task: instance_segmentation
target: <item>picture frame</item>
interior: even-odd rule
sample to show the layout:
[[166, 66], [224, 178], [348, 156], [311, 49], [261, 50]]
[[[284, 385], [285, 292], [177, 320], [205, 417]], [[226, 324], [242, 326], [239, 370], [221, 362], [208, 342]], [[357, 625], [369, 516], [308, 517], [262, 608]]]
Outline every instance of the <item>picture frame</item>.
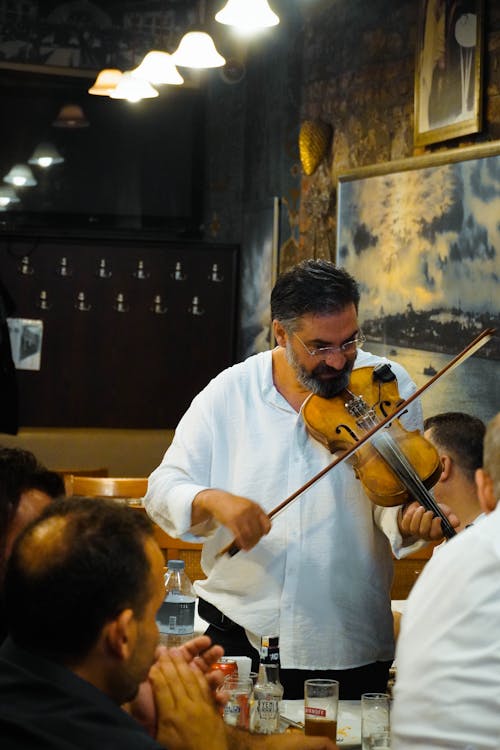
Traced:
[[420, 0], [416, 46], [414, 101], [414, 144], [418, 147], [479, 132], [482, 126], [482, 68], [484, 25], [484, 0]]
[[[337, 188], [338, 200], [336, 262], [355, 277], [361, 290], [359, 320], [367, 339], [365, 348], [399, 362], [407, 369], [419, 388], [486, 328], [500, 329], [500, 230], [498, 220], [500, 209], [500, 145], [498, 141], [356, 169], [339, 176]], [[422, 401], [425, 415], [443, 411], [466, 411], [488, 421], [498, 412], [500, 401], [500, 338], [498, 332], [480, 351], [424, 393]]]
[[74, 3], [61, 0], [32, 0], [12, 19], [7, 5], [0, 9], [0, 25], [6, 26], [0, 42], [0, 69], [21, 72], [93, 79], [102, 68], [116, 68], [127, 71], [137, 65], [149, 49], [174, 49], [183, 33], [193, 22], [197, 14], [197, 0], [165, 0], [160, 4], [153, 4], [141, 9], [138, 4], [125, 4], [115, 0], [100, 0], [90, 3]]

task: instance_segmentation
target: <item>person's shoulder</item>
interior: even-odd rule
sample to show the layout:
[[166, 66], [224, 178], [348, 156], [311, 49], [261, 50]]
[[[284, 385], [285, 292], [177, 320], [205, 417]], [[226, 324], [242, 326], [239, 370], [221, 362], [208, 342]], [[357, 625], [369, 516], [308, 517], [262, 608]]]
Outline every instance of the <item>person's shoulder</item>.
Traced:
[[272, 377], [272, 355], [270, 350], [255, 354], [242, 361], [229, 366], [212, 378], [193, 400], [193, 405], [200, 405], [215, 401], [225, 400], [232, 394], [247, 393], [253, 385], [261, 387], [266, 380]]
[[[493, 560], [496, 567], [500, 558], [500, 507], [498, 507], [479, 521], [464, 529], [449, 540], [438, 546], [419, 577], [425, 578], [429, 575], [441, 577], [448, 571], [466, 566], [471, 570], [487, 569]], [[482, 554], [478, 556], [478, 549], [482, 549]]]
[[223, 386], [225, 387], [235, 383], [245, 381], [253, 377], [258, 377], [264, 374], [271, 365], [272, 354], [270, 349], [264, 352], [260, 352], [250, 356], [244, 360], [236, 363], [228, 367], [219, 373], [208, 383], [207, 388]]

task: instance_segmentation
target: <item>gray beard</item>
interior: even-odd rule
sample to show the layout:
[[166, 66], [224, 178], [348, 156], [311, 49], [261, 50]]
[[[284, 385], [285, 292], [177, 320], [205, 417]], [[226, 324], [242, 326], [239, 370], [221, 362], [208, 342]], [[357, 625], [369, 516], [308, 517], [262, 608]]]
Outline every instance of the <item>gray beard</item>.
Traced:
[[[342, 392], [348, 385], [354, 362], [346, 362], [346, 366], [340, 371], [336, 371], [338, 374], [335, 378], [327, 380], [323, 380], [318, 377], [312, 372], [308, 372], [299, 362], [291, 346], [289, 341], [286, 342], [285, 352], [287, 361], [293, 369], [298, 381], [308, 390], [314, 394], [323, 398], [330, 399]], [[327, 370], [333, 371], [331, 367]], [[328, 367], [325, 363], [324, 367]]]

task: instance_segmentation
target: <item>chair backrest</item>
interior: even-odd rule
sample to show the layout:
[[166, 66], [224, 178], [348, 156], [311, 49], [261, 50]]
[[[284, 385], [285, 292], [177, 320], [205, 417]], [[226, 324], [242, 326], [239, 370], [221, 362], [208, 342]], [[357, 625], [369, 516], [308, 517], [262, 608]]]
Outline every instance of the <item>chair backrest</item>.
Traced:
[[143, 477], [106, 477], [71, 475], [67, 475], [65, 480], [66, 488], [66, 494], [70, 496], [74, 495], [92, 497], [131, 498], [141, 498], [145, 495], [147, 488], [147, 478]]
[[[179, 538], [172, 537], [159, 526], [153, 522], [155, 538], [164, 555], [165, 562], [171, 559], [179, 559], [184, 560], [186, 572], [191, 581], [207, 578], [201, 567], [201, 556], [202, 544], [198, 543], [191, 543]], [[146, 512], [143, 506], [135, 506], [133, 509], [139, 512]]]
[[64, 482], [66, 495], [72, 495], [72, 485], [73, 475], [84, 476], [107, 477], [109, 473], [108, 469], [104, 467], [98, 467], [100, 468], [80, 469], [73, 469], [69, 468], [61, 469], [52, 469], [61, 476]]
[[[121, 498], [141, 498], [146, 494], [148, 478], [124, 477], [103, 477], [71, 475], [65, 477], [67, 496], [75, 496]], [[153, 523], [155, 538], [164, 555], [166, 563], [169, 559], [184, 559], [186, 572], [191, 580], [202, 579], [206, 577], [201, 567], [201, 554], [202, 544], [190, 543], [180, 539], [172, 537], [168, 534], [155, 523]], [[146, 512], [141, 504], [131, 505], [136, 512]]]

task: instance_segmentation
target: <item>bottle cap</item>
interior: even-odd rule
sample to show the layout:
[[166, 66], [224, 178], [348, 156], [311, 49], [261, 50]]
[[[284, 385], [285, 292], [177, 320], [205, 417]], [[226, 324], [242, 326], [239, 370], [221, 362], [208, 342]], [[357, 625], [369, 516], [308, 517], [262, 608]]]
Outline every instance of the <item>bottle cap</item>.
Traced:
[[185, 568], [185, 564], [184, 560], [168, 560], [167, 565], [167, 569], [170, 570], [182, 570]]

